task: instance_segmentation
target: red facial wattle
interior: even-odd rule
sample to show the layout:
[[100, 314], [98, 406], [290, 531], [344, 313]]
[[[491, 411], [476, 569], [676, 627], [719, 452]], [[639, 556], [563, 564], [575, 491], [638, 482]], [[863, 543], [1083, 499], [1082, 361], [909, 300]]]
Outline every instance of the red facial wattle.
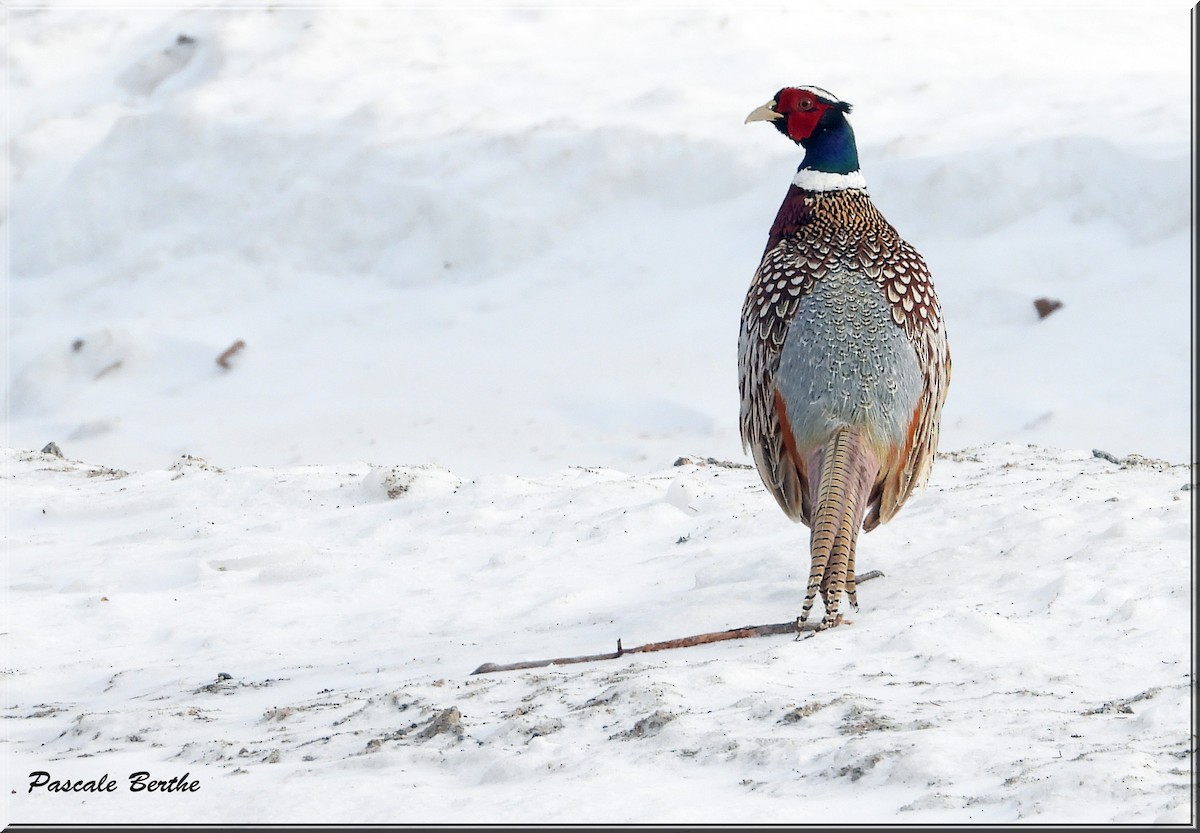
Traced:
[[815, 129], [817, 124], [821, 117], [824, 108], [815, 108], [811, 110], [791, 113], [787, 117], [787, 133], [793, 140], [798, 141], [809, 138]]
[[821, 101], [807, 91], [790, 88], [781, 91], [776, 102], [776, 111], [785, 117], [788, 136], [798, 142], [811, 136], [822, 116], [830, 105]]

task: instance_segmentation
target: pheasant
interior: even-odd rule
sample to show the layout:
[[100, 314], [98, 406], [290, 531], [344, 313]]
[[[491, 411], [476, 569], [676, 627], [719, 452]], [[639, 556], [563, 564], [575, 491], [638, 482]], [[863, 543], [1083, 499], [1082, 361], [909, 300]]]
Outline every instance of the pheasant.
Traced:
[[892, 518], [929, 473], [938, 441], [940, 414], [947, 394], [951, 364], [941, 309], [924, 259], [883, 217], [868, 195], [847, 113], [852, 106], [817, 86], [782, 88], [771, 101], [750, 113], [745, 122], [768, 121], [806, 152], [775, 219], [743, 306], [739, 342], [740, 429], [744, 448], [751, 452], [763, 483], [789, 517], [810, 527], [810, 572], [798, 626], [807, 620], [819, 589], [824, 606], [821, 630], [841, 623], [840, 602], [844, 592], [856, 609], [855, 554], [859, 528], [869, 531]]

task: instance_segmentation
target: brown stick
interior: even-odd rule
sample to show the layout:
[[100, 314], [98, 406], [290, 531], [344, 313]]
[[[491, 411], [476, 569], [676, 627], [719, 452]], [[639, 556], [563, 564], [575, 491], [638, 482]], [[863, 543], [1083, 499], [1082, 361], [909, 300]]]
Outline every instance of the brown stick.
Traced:
[[230, 368], [229, 360], [236, 354], [245, 347], [245, 342], [239, 338], [215, 360], [220, 366], [226, 369]]
[[[618, 638], [616, 653], [611, 653], [519, 662], [508, 664], [485, 663], [473, 671], [471, 675], [614, 659], [625, 655], [688, 647], [727, 640], [795, 633], [821, 630], [818, 623], [799, 623], [793, 620], [788, 622], [737, 628], [723, 631], [705, 633], [658, 642], [649, 643], [625, 650]], [[857, 577], [856, 585], [885, 575], [876, 569]]]

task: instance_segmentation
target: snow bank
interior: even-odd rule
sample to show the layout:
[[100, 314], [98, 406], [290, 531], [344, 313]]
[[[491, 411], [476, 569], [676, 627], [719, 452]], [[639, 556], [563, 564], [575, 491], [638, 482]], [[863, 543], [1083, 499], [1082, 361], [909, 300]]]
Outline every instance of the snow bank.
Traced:
[[[1173, 72], [1188, 43], [1167, 37], [1175, 18], [1158, 7], [1137, 17], [1102, 9], [1077, 41], [1052, 28], [1073, 16], [1061, 7], [1018, 16], [969, 8], [937, 11], [938, 49], [912, 51], [933, 24], [926, 14], [852, 7], [803, 15], [803, 25], [852, 26], [872, 43], [873, 65], [848, 66], [835, 43], [814, 44], [803, 66], [779, 50], [761, 50], [761, 33], [800, 24], [794, 12], [527, 9], [457, 10], [88, 11], [14, 13], [10, 443], [35, 450], [54, 440], [72, 455], [130, 469], [159, 468], [185, 453], [256, 465], [332, 464], [362, 456], [446, 466], [462, 473], [542, 473], [581, 463], [652, 472], [681, 452], [737, 458], [735, 344], [741, 300], [799, 153], [776, 136], [741, 125], [742, 115], [788, 80], [819, 81], [853, 102], [865, 173], [880, 208], [930, 261], [945, 308], [956, 369], [942, 432], [945, 449], [1004, 440], [1188, 459], [1188, 129], [1185, 76]], [[1036, 71], [995, 46], [1016, 39], [1043, 58]], [[1128, 129], [1113, 129], [1112, 100], [1133, 101]], [[213, 361], [239, 339], [247, 345], [227, 372]], [[1040, 322], [1032, 302], [1045, 296], [1064, 306]], [[1131, 49], [1134, 33], [1155, 37], [1153, 48]]]

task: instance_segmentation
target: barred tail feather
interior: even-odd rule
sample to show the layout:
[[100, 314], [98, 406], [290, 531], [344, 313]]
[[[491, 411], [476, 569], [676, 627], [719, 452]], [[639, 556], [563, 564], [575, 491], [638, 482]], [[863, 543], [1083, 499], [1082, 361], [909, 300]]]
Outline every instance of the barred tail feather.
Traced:
[[815, 514], [810, 541], [811, 566], [805, 599], [799, 621], [806, 622], [818, 590], [821, 594], [825, 609], [822, 627], [834, 626], [840, 619], [838, 611], [843, 591], [849, 595], [851, 604], [856, 605], [856, 591], [854, 579], [854, 564], [857, 536], [879, 468], [878, 460], [855, 428], [840, 427], [808, 466], [811, 472], [819, 472]]

